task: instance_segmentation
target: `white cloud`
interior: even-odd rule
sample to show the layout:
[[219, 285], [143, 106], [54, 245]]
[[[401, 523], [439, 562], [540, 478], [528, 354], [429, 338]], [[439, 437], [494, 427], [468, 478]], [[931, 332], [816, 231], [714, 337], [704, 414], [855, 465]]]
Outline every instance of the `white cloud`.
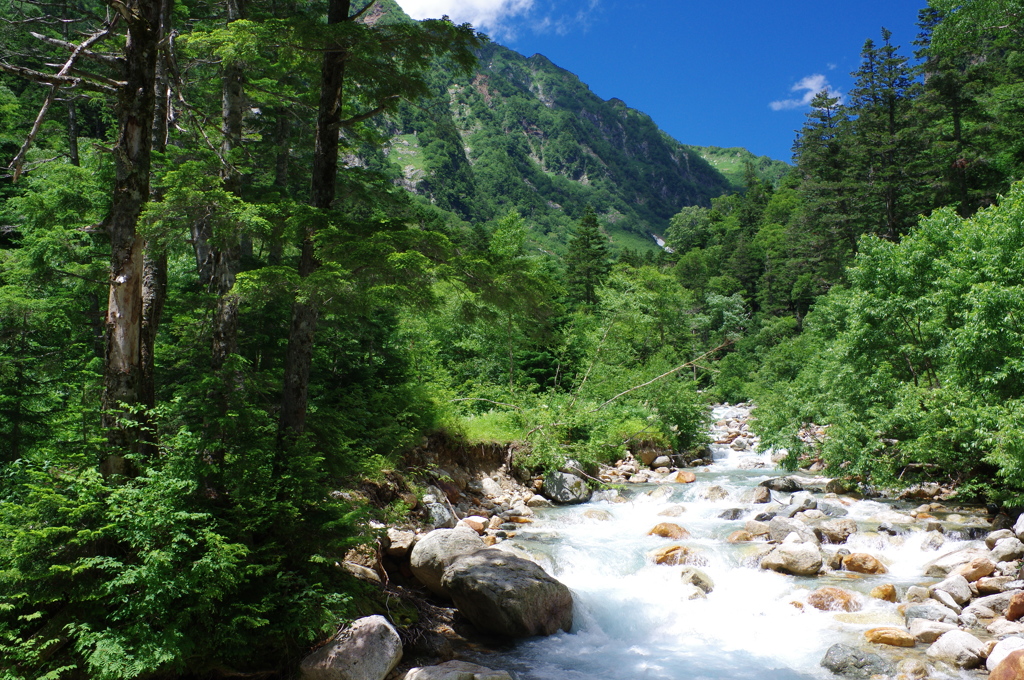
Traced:
[[794, 98], [774, 101], [769, 104], [770, 109], [776, 111], [802, 108], [810, 105], [815, 96], [822, 91], [826, 91], [829, 95], [842, 98], [841, 93], [830, 85], [826, 77], [821, 74], [813, 74], [803, 78], [791, 88], [791, 92], [804, 92], [798, 100]]
[[[534, 0], [397, 0], [398, 4], [414, 19], [439, 18], [446, 15], [459, 24], [467, 22], [489, 34], [496, 39], [515, 40], [517, 30], [528, 30], [539, 34], [550, 33], [565, 35], [575, 29], [588, 30], [593, 15], [598, 9], [601, 0], [572, 0], [568, 2], [538, 2]], [[571, 10], [565, 6], [582, 5]]]
[[497, 35], [511, 35], [511, 30], [507, 20], [526, 15], [534, 7], [534, 0], [397, 0], [403, 10], [414, 19], [439, 18], [447, 14], [455, 23], [470, 23], [476, 28]]

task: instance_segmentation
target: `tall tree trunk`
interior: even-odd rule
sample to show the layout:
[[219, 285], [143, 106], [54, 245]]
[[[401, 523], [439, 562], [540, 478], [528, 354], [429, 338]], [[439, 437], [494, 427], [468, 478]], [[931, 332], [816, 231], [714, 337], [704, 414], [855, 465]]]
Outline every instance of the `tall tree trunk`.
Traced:
[[[226, 247], [215, 248], [213, 252], [213, 286], [217, 294], [217, 302], [213, 323], [213, 336], [211, 362], [214, 370], [220, 372], [229, 356], [237, 351], [237, 324], [238, 302], [237, 296], [231, 293], [237, 273], [240, 269], [241, 240], [233, 237]], [[243, 177], [236, 164], [235, 153], [242, 145], [244, 98], [244, 70], [242, 64], [234, 62], [224, 65], [222, 77], [222, 135], [221, 152], [225, 162], [223, 177], [225, 188], [239, 198], [242, 194]], [[244, 18], [243, 0], [227, 0], [228, 24]]]
[[100, 465], [104, 475], [125, 474], [130, 471], [124, 453], [139, 450], [141, 424], [136, 416], [124, 409], [139, 406], [148, 390], [142, 364], [142, 308], [143, 240], [136, 230], [139, 216], [149, 197], [150, 172], [160, 0], [129, 0], [123, 12], [129, 26], [125, 48], [124, 85], [117, 90], [118, 138], [114, 149], [115, 181], [110, 215], [107, 225], [111, 243], [110, 287], [106, 320], [106, 337], [102, 425], [107, 432], [112, 451]]
[[76, 105], [72, 94], [67, 101], [68, 126], [69, 159], [72, 165], [79, 166], [80, 162], [78, 140], [78, 129]]
[[[142, 404], [148, 408], [154, 407], [156, 402], [155, 357], [155, 342], [167, 293], [167, 257], [165, 248], [147, 243], [144, 255], [142, 293], [143, 300], [142, 315], [141, 348], [144, 392], [142, 396]], [[170, 13], [172, 0], [158, 0], [160, 5], [157, 41], [160, 47], [155, 68], [154, 103], [154, 116], [151, 135], [152, 150], [160, 153], [165, 152], [168, 132], [170, 85], [167, 71], [168, 51], [166, 41], [170, 31]], [[143, 441], [142, 448], [144, 453], [155, 452], [155, 442]], [[151, 190], [150, 199], [156, 201], [163, 199], [158, 190]]]
[[[279, 117], [276, 128], [276, 137], [275, 141], [277, 148], [274, 185], [281, 193], [281, 197], [287, 197], [289, 193], [288, 186], [288, 178], [290, 155], [290, 147], [291, 125], [287, 111], [282, 107], [279, 111]], [[283, 236], [284, 226], [279, 220], [275, 225], [268, 257], [268, 261], [271, 266], [279, 266], [283, 260]]]
[[[324, 51], [311, 184], [311, 206], [326, 212], [334, 202], [338, 165], [339, 138], [342, 107], [342, 95], [347, 55], [342, 47], [334, 46]], [[301, 296], [293, 305], [286, 358], [280, 420], [280, 436], [285, 440], [304, 433], [307, 413], [309, 379], [315, 334], [319, 316], [318, 306], [313, 296]], [[316, 227], [308, 224], [303, 241], [299, 270], [300, 278], [307, 279], [318, 267], [313, 242]], [[329, 0], [327, 25], [334, 25], [350, 19], [350, 0]]]

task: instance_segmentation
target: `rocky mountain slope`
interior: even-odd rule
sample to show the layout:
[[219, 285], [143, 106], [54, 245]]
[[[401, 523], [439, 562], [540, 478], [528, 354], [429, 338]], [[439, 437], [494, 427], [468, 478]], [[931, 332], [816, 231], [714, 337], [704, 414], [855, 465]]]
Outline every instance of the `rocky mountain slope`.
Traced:
[[515, 207], [542, 238], [558, 248], [587, 205], [593, 206], [618, 245], [653, 247], [652, 233], [663, 234], [670, 217], [687, 205], [709, 205], [711, 198], [736, 189], [735, 184], [703, 157], [701, 152], [670, 137], [648, 116], [617, 99], [603, 100], [575, 75], [539, 54], [527, 57], [493, 42], [479, 50], [479, 65], [469, 76], [441, 63], [433, 74], [434, 98], [405, 106], [389, 120], [387, 153], [400, 182], [413, 191], [466, 220], [490, 220]]

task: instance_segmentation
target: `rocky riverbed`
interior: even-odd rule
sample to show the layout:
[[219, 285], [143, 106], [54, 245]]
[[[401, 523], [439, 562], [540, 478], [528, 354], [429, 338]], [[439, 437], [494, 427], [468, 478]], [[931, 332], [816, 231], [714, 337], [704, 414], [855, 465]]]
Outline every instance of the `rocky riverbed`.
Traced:
[[[562, 472], [520, 483], [500, 470], [474, 475], [451, 474], [422, 500], [435, 531], [390, 529], [382, 570], [452, 611], [453, 630], [480, 630], [487, 645], [465, 644], [446, 651], [475, 666], [422, 666], [411, 670], [396, 661], [377, 678], [511, 678], [543, 680], [586, 678], [713, 678], [882, 677], [914, 679], [992, 674], [999, 679], [1024, 677], [1024, 657], [1024, 582], [1019, 579], [1024, 549], [1024, 521], [953, 504], [938, 485], [913, 489], [894, 499], [866, 498], [834, 481], [810, 473], [786, 474], [776, 469], [770, 455], [756, 454], [757, 439], [748, 429], [749, 406], [716, 406], [712, 445], [705, 458], [694, 460], [641, 450], [602, 470], [583, 470], [571, 463]], [[592, 493], [587, 480], [612, 486]], [[805, 436], [821, 437], [824, 430], [811, 428]]]

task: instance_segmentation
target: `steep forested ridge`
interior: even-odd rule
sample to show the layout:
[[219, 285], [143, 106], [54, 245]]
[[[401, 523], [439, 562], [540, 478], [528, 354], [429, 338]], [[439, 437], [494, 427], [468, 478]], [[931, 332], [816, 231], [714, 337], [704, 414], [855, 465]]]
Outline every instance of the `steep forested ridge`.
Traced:
[[650, 233], [663, 234], [669, 218], [685, 205], [709, 205], [712, 198], [730, 190], [731, 185], [694, 150], [667, 136], [649, 117], [617, 99], [602, 100], [574, 75], [538, 54], [528, 58], [493, 42], [478, 51], [478, 67], [468, 76], [442, 67], [431, 73], [435, 97], [405, 106], [389, 123], [388, 157], [401, 168], [405, 185], [466, 220], [490, 220], [513, 208], [528, 219], [538, 236], [561, 250], [569, 237], [570, 224], [579, 219], [588, 204], [600, 214], [613, 240], [623, 245], [653, 244]]

